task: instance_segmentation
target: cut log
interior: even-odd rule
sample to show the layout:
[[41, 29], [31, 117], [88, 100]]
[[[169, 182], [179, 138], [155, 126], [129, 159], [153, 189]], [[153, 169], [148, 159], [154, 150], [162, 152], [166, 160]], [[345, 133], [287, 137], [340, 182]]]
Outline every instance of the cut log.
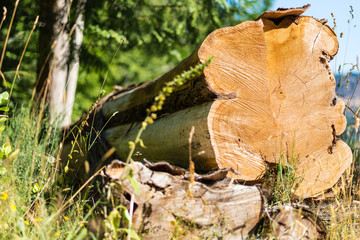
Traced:
[[[228, 170], [219, 170], [210, 174], [204, 175], [195, 174], [195, 181], [191, 186], [190, 173], [184, 169], [179, 168], [166, 163], [132, 162], [130, 166], [133, 171], [133, 179], [139, 182], [139, 192], [135, 191], [129, 179], [121, 180], [123, 175], [127, 175], [125, 164], [115, 159], [107, 168], [105, 172], [112, 198], [116, 206], [121, 204], [129, 209], [134, 209], [132, 220], [134, 230], [141, 234], [142, 239], [259, 239], [276, 237], [280, 239], [325, 239], [327, 234], [326, 228], [319, 217], [310, 211], [307, 206], [290, 206], [292, 205], [266, 207], [266, 200], [257, 187], [232, 184], [230, 179], [225, 177]], [[132, 198], [134, 207], [130, 207]], [[126, 224], [118, 227], [127, 227]]]
[[[189, 165], [189, 145], [188, 140], [190, 131], [193, 125], [195, 128], [195, 133], [192, 139], [192, 158], [195, 163], [197, 171], [206, 172], [218, 168], [214, 152], [210, 141], [209, 130], [206, 121], [213, 102], [185, 109], [172, 114], [166, 117], [161, 118], [154, 124], [148, 126], [146, 131], [143, 132], [142, 138], [147, 148], [140, 148], [136, 154], [132, 157], [135, 160], [142, 160], [145, 158], [151, 161], [166, 161], [170, 163], [187, 169]], [[116, 147], [118, 156], [122, 159], [126, 159], [129, 152], [129, 148], [128, 141], [135, 139], [137, 133], [141, 126], [140, 123], [122, 125], [106, 130], [107, 141]], [[169, 146], [169, 141], [171, 141], [171, 150], [163, 148]]]
[[[136, 207], [133, 216], [133, 226], [135, 231], [143, 233], [143, 239], [172, 239], [173, 236], [177, 239], [193, 239], [201, 236], [206, 239], [212, 239], [216, 236], [225, 239], [246, 239], [249, 232], [253, 229], [263, 216], [265, 202], [258, 188], [254, 186], [250, 186], [221, 184], [221, 178], [216, 181], [210, 181], [206, 184], [197, 181], [189, 188], [190, 182], [185, 179], [183, 174], [176, 176], [165, 172], [153, 171], [148, 168], [139, 162], [134, 162], [130, 165], [133, 170], [133, 178], [139, 182], [139, 193], [136, 193], [128, 179], [124, 181], [119, 180], [124, 170], [124, 163], [114, 160], [108, 167], [105, 174], [114, 182], [120, 183], [116, 187], [112, 187], [112, 196], [118, 200], [116, 204], [122, 204], [130, 210], [130, 202], [126, 195], [133, 196], [134, 203]], [[215, 183], [217, 186], [210, 186]]]
[[218, 168], [232, 168], [234, 172], [229, 172], [228, 176], [239, 180], [252, 181], [262, 178], [270, 163], [278, 163], [281, 156], [286, 155], [296, 169], [299, 181], [294, 193], [300, 197], [311, 197], [333, 186], [352, 161], [351, 149], [342, 141], [336, 138], [345, 130], [346, 120], [343, 114], [344, 102], [335, 96], [335, 80], [328, 63], [337, 52], [338, 44], [336, 36], [332, 29], [323, 22], [311, 17], [300, 16], [309, 6], [299, 8], [266, 12], [255, 21], [247, 21], [236, 26], [219, 29], [210, 34], [196, 51], [176, 67], [159, 78], [147, 83], [118, 91], [107, 97], [100, 110], [103, 124], [95, 129], [102, 130], [99, 140], [116, 148], [117, 155], [124, 160], [128, 153], [128, 141], [133, 141], [149, 106], [167, 81], [199, 62], [203, 63], [213, 55], [215, 59], [204, 71], [202, 76], [192, 80], [177, 90], [166, 101], [163, 110], [158, 114], [160, 119], [146, 129], [142, 136], [146, 149], [139, 148], [133, 159], [138, 160], [145, 158], [152, 161], [168, 161], [173, 164], [184, 167], [188, 166], [189, 152], [188, 141], [190, 129], [195, 126], [195, 133], [192, 140], [191, 153], [197, 171], [205, 172]]
[[[188, 156], [187, 139], [191, 126], [196, 126], [192, 149], [196, 170], [207, 171], [215, 168], [233, 168], [238, 174], [230, 172], [229, 176], [239, 179], [251, 181], [262, 177], [267, 167], [268, 162], [277, 163], [282, 154], [295, 157], [298, 176], [303, 177], [295, 193], [302, 197], [313, 196], [332, 186], [352, 161], [352, 155], [348, 146], [336, 137], [345, 130], [346, 120], [343, 115], [344, 103], [335, 96], [335, 80], [328, 63], [337, 52], [338, 44], [336, 36], [330, 27], [315, 18], [298, 16], [309, 7], [267, 12], [256, 21], [247, 21], [236, 26], [216, 30], [206, 38], [198, 50], [176, 68], [159, 79], [123, 93], [104, 105], [104, 115], [109, 116], [117, 109], [129, 109], [129, 104], [134, 104], [129, 97], [137, 98], [137, 103], [151, 102], [151, 97], [155, 96], [160, 88], [157, 84], [163, 83], [168, 76], [174, 76], [182, 69], [196, 63], [195, 53], [202, 63], [214, 55], [214, 61], [204, 71], [204, 77], [195, 80], [206, 86], [219, 97], [208, 103], [212, 96], [197, 102], [204, 104], [182, 110], [162, 118], [147, 130], [142, 137], [148, 149], [139, 149], [140, 154], [135, 159], [146, 158], [153, 161], [167, 160], [174, 164], [186, 167]], [[128, 152], [126, 143], [133, 138], [138, 130], [137, 123], [113, 127], [106, 131], [107, 140], [115, 147], [120, 157], [124, 158]], [[188, 86], [188, 93], [195, 90]], [[147, 89], [150, 84], [156, 87]], [[175, 110], [182, 109], [178, 105]], [[143, 99], [142, 91], [146, 92]]]
[[[146, 131], [142, 137], [151, 155], [141, 154], [146, 158], [153, 161], [168, 160], [170, 156], [175, 156], [180, 162], [173, 163], [185, 167], [188, 157], [188, 152], [186, 147], [189, 131], [193, 124], [195, 128], [195, 138], [198, 134], [204, 139], [192, 141], [194, 146], [193, 153], [201, 158], [203, 154], [208, 164], [203, 164], [195, 159], [196, 170], [210, 170], [215, 166], [219, 168], [231, 167], [242, 175], [231, 175], [244, 180], [254, 180], [261, 177], [266, 169], [266, 164], [259, 151], [264, 148], [272, 130], [277, 128], [270, 108], [269, 85], [266, 74], [266, 45], [261, 21], [251, 22], [249, 21], [236, 26], [217, 30], [208, 37], [201, 46], [197, 54], [204, 59], [206, 49], [212, 49], [211, 54], [207, 58], [214, 54], [215, 59], [211, 65], [212, 69], [221, 69], [214, 78], [212, 72], [206, 71], [203, 80], [218, 97], [215, 101], [200, 106], [192, 109], [186, 109], [179, 112], [174, 116], [167, 116]], [[107, 141], [117, 148], [119, 156], [124, 160], [124, 143], [130, 140], [136, 133], [138, 129], [128, 125], [106, 130]], [[143, 85], [121, 96], [127, 100], [129, 95], [137, 95], [141, 100]], [[113, 101], [104, 104], [104, 115], [110, 116], [107, 110]], [[279, 145], [275, 145], [273, 151], [278, 151]], [[151, 151], [156, 146], [162, 150]], [[223, 62], [224, 55], [228, 59]], [[116, 102], [121, 100], [117, 97]], [[122, 129], [123, 133], [117, 132]], [[189, 59], [194, 59], [193, 55]], [[174, 126], [178, 126], [175, 131]]]

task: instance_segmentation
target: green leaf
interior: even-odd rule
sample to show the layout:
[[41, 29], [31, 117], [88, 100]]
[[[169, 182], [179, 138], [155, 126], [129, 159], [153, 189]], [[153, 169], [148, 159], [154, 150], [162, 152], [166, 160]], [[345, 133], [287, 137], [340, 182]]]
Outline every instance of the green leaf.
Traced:
[[129, 178], [131, 186], [132, 186], [136, 194], [139, 195], [140, 193], [140, 183], [134, 179], [135, 178], [129, 176], [128, 178]]
[[78, 235], [73, 239], [76, 240], [80, 240], [87, 239], [88, 237], [88, 230], [86, 228], [82, 228], [82, 229]]
[[142, 139], [139, 139], [139, 145], [143, 148], [147, 148], [144, 144]]
[[121, 213], [122, 219], [127, 223], [129, 223], [129, 221], [131, 217], [128, 210], [125, 206], [120, 206], [121, 210], [122, 210]]
[[40, 191], [40, 187], [39, 187], [38, 183], [35, 183], [33, 186], [32, 191], [35, 195], [36, 194]]
[[[175, 31], [176, 35], [181, 35], [181, 34], [185, 28], [185, 23], [183, 22], [181, 22], [177, 24]], [[194, 20], [194, 15], [193, 18]]]
[[1, 154], [2, 152], [2, 158], [7, 158], [10, 154], [12, 151], [11, 145], [6, 143], [7, 144], [4, 144], [0, 149]]
[[160, 44], [163, 40], [163, 37], [155, 30], [153, 30], [152, 33], [156, 38]]
[[120, 230], [125, 232], [129, 235], [130, 235], [131, 238], [137, 240], [141, 240], [137, 233], [132, 229], [131, 228], [129, 232], [129, 229], [123, 228], [120, 229]]
[[134, 149], [136, 146], [134, 142], [133, 141], [129, 141], [128, 143], [129, 145], [129, 149]]
[[8, 92], [4, 92], [0, 94], [0, 105], [6, 104], [8, 102], [9, 98], [9, 94]]
[[0, 111], [7, 112], [9, 111], [9, 108], [7, 107], [0, 107]]
[[4, 175], [7, 171], [7, 169], [5, 167], [0, 165], [0, 175]]
[[9, 118], [5, 117], [0, 117], [0, 123], [6, 122], [5, 121]]
[[181, 61], [182, 59], [181, 53], [176, 49], [173, 49], [169, 51], [169, 54], [174, 57], [177, 59], [175, 60]]
[[116, 231], [120, 225], [121, 216], [119, 212], [115, 207], [110, 213], [108, 217], [109, 222], [113, 230]]
[[218, 0], [218, 3], [223, 7], [227, 9], [228, 7], [228, 5], [226, 1], [224, 0]]

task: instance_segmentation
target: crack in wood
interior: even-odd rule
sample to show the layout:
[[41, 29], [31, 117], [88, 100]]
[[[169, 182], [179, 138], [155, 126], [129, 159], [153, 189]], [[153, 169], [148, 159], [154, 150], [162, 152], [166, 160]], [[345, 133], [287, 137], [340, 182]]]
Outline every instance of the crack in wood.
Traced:
[[333, 124], [331, 125], [332, 131], [332, 137], [333, 135], [332, 145], [330, 145], [328, 149], [328, 153], [331, 154], [333, 153], [333, 148], [336, 147], [337, 138], [336, 136], [336, 132], [335, 125]]
[[315, 46], [319, 36], [320, 36], [322, 29], [324, 25], [322, 25], [320, 29], [319, 30], [319, 31], [316, 36], [314, 40], [312, 48], [312, 53], [313, 51]]
[[337, 102], [337, 97], [335, 96], [332, 100], [330, 106], [332, 106], [332, 107], [336, 106]]

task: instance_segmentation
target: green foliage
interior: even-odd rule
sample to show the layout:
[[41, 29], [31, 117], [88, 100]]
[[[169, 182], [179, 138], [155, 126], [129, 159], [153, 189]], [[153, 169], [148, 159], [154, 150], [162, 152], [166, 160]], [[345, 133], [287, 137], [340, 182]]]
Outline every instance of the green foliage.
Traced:
[[[4, 105], [8, 103], [9, 99], [9, 95], [8, 92], [4, 92], [0, 94], [0, 111], [3, 112], [7, 112], [9, 110], [7, 106], [5, 106]], [[4, 131], [5, 126], [4, 123], [7, 120], [8, 116], [6, 115], [0, 114], [0, 134], [3, 130]]]
[[[9, 96], [8, 92], [4, 92], [0, 94], [0, 106], [8, 103], [9, 97]], [[0, 111], [4, 111], [5, 110], [0, 110]]]
[[[9, 142], [5, 142], [0, 148], [0, 177], [2, 177], [7, 171], [7, 170], [2, 161], [3, 160], [9, 158], [11, 153], [13, 152], [12, 149], [12, 148]], [[9, 99], [9, 96], [8, 92], [4, 92], [0, 94], [0, 111], [7, 112], [8, 110], [8, 108], [7, 107], [3, 107], [3, 105], [7, 104]], [[4, 123], [8, 118], [8, 116], [6, 115], [0, 115], [0, 134], [4, 131], [5, 127]]]
[[[237, 24], [246, 20], [252, 20], [271, 6], [272, 0], [263, 0], [259, 1], [247, 0], [232, 1], [216, 0], [197, 1], [191, 0], [182, 1], [168, 0], [131, 0], [110, 0], [92, 1], [88, 0], [85, 9], [85, 23], [83, 43], [80, 58], [80, 71], [73, 117], [74, 121], [89, 108], [103, 86], [104, 76], [109, 69], [109, 75], [103, 88], [109, 93], [114, 85], [124, 86], [151, 80], [165, 72], [191, 53], [211, 31], [217, 28]], [[39, 12], [40, 1], [21, 0], [14, 21], [14, 26], [10, 35], [4, 62], [1, 70], [4, 74], [6, 81], [0, 88], [0, 92], [10, 88], [12, 80], [28, 35], [31, 30], [36, 16]], [[10, 106], [14, 106], [29, 101], [37, 78], [37, 72], [41, 66], [37, 66], [37, 60], [39, 56], [39, 30], [51, 23], [40, 16], [39, 22], [25, 54], [19, 74], [20, 80], [16, 82]], [[4, 0], [1, 5], [7, 7], [7, 17], [1, 30], [2, 39], [5, 39], [8, 29], [10, 16], [14, 7], [14, 0]], [[78, 13], [77, 4], [78, 0], [73, 0], [67, 29], [71, 29]], [[109, 65], [119, 44], [125, 37], [127, 41], [121, 46], [120, 53], [115, 57], [110, 70]], [[4, 41], [0, 40], [1, 49]]]
[[[208, 0], [199, 2], [190, 0], [185, 1], [167, 0], [125, 1], [127, 0], [112, 0], [114, 1], [96, 2], [88, 3], [86, 14], [87, 20], [92, 23], [104, 32], [108, 31], [108, 35], [111, 36], [111, 30], [114, 29], [121, 35], [125, 36], [128, 40], [127, 49], [135, 47], [144, 46], [146, 51], [152, 53], [158, 53], [159, 51], [163, 54], [174, 49], [174, 46], [199, 44], [204, 38], [208, 34], [215, 29], [224, 26], [233, 25], [246, 20], [253, 20], [265, 9], [271, 7], [271, 1], [248, 1], [244, 0], [236, 1]], [[104, 43], [108, 44], [112, 42], [104, 40]]]
[[[14, 19], [13, 25], [6, 48], [5, 56], [1, 70], [5, 78], [0, 77], [3, 84], [0, 84], [0, 92], [2, 92], [10, 89], [16, 72], [16, 68], [20, 60], [28, 36], [31, 31], [35, 19], [38, 14], [38, 5], [33, 1], [28, 1], [20, 1]], [[10, 104], [12, 106], [28, 102], [31, 96], [31, 91], [34, 86], [37, 75], [36, 69], [37, 69], [38, 48], [36, 39], [38, 38], [38, 32], [35, 31], [33, 39], [30, 43], [25, 53], [24, 60], [19, 73], [20, 81], [14, 86], [14, 90]], [[6, 7], [7, 11], [6, 18], [0, 31], [0, 48], [2, 51], [4, 47], [4, 41], [7, 34], [11, 18], [14, 8], [15, 1], [11, 0], [1, 1], [0, 8]], [[1, 11], [1, 19], [3, 16], [4, 11]]]
[[13, 239], [17, 238], [32, 239], [73, 239], [76, 235], [78, 239], [85, 239], [85, 228], [86, 220], [91, 216], [92, 206], [87, 205], [87, 201], [79, 197], [76, 204], [72, 204], [59, 213], [64, 201], [73, 195], [72, 190], [63, 188], [57, 184], [58, 170], [55, 166], [54, 156], [58, 155], [60, 140], [60, 131], [48, 123], [48, 119], [39, 112], [33, 112], [30, 107], [23, 106], [19, 108], [9, 119], [3, 133], [0, 136], [0, 151], [2, 155], [0, 159], [0, 210], [1, 214], [0, 221], [0, 234], [2, 239]]
[[105, 229], [105, 235], [106, 239], [121, 239], [120, 236], [127, 235], [129, 235], [131, 239], [140, 240], [140, 238], [136, 232], [132, 229], [122, 228], [120, 226], [121, 221], [125, 221], [128, 224], [131, 218], [126, 207], [122, 206], [116, 206], [118, 207], [112, 209], [110, 213], [104, 221]]
[[297, 187], [302, 181], [301, 176], [296, 176], [296, 166], [299, 158], [288, 157], [283, 154], [280, 156], [279, 163], [274, 167], [276, 168], [269, 170], [272, 171], [273, 177], [271, 180], [274, 182], [270, 183], [273, 185], [271, 190], [272, 194], [271, 199], [271, 205], [282, 205], [292, 203], [294, 199], [294, 193]]
[[[82, 72], [92, 72], [93, 78], [97, 79], [97, 84], [102, 81], [105, 72], [122, 36], [128, 40], [121, 47], [120, 53], [115, 59], [105, 86], [108, 91], [114, 85], [126, 85], [148, 81], [154, 79], [170, 69], [176, 64], [189, 55], [204, 39], [208, 34], [217, 28], [237, 24], [246, 20], [253, 20], [260, 14], [271, 6], [271, 0], [253, 1], [246, 0], [236, 1], [209, 0], [205, 1], [180, 1], [170, 0], [134, 1], [115, 0], [111, 1], [93, 1], [87, 5], [86, 14], [86, 21], [89, 25], [84, 30], [84, 38], [82, 50], [81, 63]], [[78, 81], [80, 86], [82, 81], [89, 85], [90, 78], [83, 74]]]

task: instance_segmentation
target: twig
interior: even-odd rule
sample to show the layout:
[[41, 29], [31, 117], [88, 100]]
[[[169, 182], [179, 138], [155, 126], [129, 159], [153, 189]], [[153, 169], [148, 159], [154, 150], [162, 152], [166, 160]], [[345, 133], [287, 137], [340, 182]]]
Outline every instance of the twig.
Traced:
[[[33, 30], [31, 30], [26, 43], [21, 56], [18, 64], [16, 70], [12, 84], [9, 95], [9, 99], [10, 99], [13, 91], [14, 86], [17, 76], [19, 76], [19, 72], [20, 66], [22, 62], [24, 56], [30, 40], [33, 33], [35, 29], [38, 22], [39, 16], [39, 14], [35, 19], [32, 29]], [[11, 101], [8, 101], [8, 105], [9, 103]]]
[[192, 146], [192, 139], [195, 131], [195, 127], [193, 125], [189, 134], [189, 140], [188, 138], [189, 146], [189, 169], [190, 177], [189, 190], [189, 194], [191, 198], [193, 198], [192, 187], [194, 183], [195, 179], [195, 169], [194, 162], [192, 160], [192, 156], [191, 152]]
[[0, 30], [1, 28], [3, 23], [6, 18], [7, 10], [7, 8], [5, 7], [3, 7], [3, 17], [0, 24]]
[[131, 240], [131, 234], [132, 224], [132, 220], [134, 208], [134, 196], [135, 195], [131, 194], [130, 205], [129, 213], [130, 217], [129, 216], [128, 232], [127, 236], [128, 240]]
[[57, 213], [57, 215], [61, 213], [79, 193], [92, 181], [92, 179], [96, 177], [102, 170], [106, 168], [106, 166], [104, 166], [101, 168], [86, 181], [75, 193], [75, 194], [72, 195], [71, 198], [66, 201], [63, 205], [64, 206], [61, 206]]
[[351, 111], [357, 118], [360, 118], [358, 114], [352, 109], [347, 105], [344, 106]]

